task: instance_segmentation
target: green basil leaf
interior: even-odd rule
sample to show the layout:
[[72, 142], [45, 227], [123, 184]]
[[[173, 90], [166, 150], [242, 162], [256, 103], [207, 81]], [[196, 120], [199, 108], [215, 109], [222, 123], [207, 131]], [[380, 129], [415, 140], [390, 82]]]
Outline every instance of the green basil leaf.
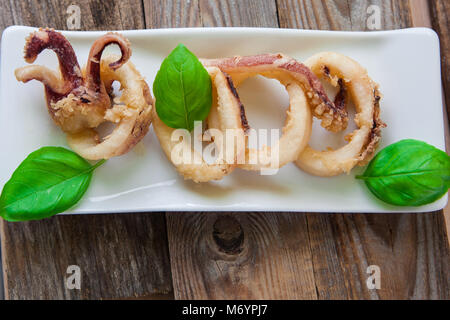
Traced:
[[387, 203], [400, 206], [419, 206], [433, 202], [442, 197], [448, 190], [450, 186], [450, 157], [444, 152], [424, 142], [416, 140], [409, 139], [407, 140], [402, 140], [387, 147], [380, 151], [369, 164], [363, 175], [355, 178], [364, 180], [366, 185], [375, 196]]
[[208, 73], [196, 56], [186, 48], [183, 44], [179, 44], [169, 55], [163, 62], [155, 78], [153, 86], [153, 90], [156, 100], [156, 111], [160, 119], [168, 126], [172, 128], [183, 128], [191, 131], [194, 127], [194, 121], [202, 121], [208, 116], [212, 103], [212, 89], [211, 80]]
[[0, 216], [8, 221], [21, 221], [42, 219], [67, 210], [79, 201], [89, 186], [94, 169], [101, 165], [105, 160], [100, 161], [96, 164], [92, 165], [72, 151], [59, 147], [44, 147], [32, 153], [20, 164], [4, 187], [0, 197]]

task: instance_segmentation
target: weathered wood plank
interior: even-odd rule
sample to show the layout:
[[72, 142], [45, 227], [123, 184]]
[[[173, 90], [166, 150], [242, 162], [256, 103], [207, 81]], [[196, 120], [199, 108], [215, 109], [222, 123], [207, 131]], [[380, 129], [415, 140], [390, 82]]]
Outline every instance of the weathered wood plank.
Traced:
[[432, 26], [431, 21], [429, 1], [427, 0], [409, 0], [411, 10], [411, 15], [412, 25], [415, 27], [424, 27], [431, 28]]
[[[311, 214], [307, 215], [313, 257], [316, 285], [318, 289], [319, 298], [350, 298], [354, 299], [367, 298], [375, 299], [446, 298], [450, 297], [448, 267], [450, 256], [443, 215], [441, 211], [425, 214], [377, 215], [369, 214], [323, 215]], [[277, 0], [280, 27], [296, 27], [312, 29], [320, 29], [367, 30], [367, 8], [371, 5], [378, 5], [381, 13], [381, 29], [412, 27], [411, 2], [402, 1], [313, 1]], [[382, 286], [380, 290], [368, 290], [364, 281], [369, 276], [366, 272], [369, 265], [379, 265], [382, 276]], [[346, 293], [337, 291], [334, 286], [330, 286], [330, 282], [342, 284], [338, 288], [345, 288]]]
[[[10, 3], [5, 1], [6, 2], [1, 3], [0, 6], [0, 25], [1, 31], [7, 26], [14, 24], [13, 19], [13, 15], [11, 9]], [[1, 39], [1, 33], [0, 34], [0, 41]]]
[[[363, 296], [367, 298], [369, 292], [371, 298], [390, 299], [447, 299], [449, 295], [449, 273], [448, 244], [447, 240], [443, 235], [445, 233], [442, 214], [428, 213], [426, 214], [385, 214], [381, 215], [351, 214], [336, 218], [335, 238], [339, 240], [338, 250], [340, 258], [347, 262], [350, 268], [357, 272], [363, 285], [367, 276], [366, 269], [368, 265], [379, 265], [381, 273], [381, 290], [365, 292]], [[352, 281], [351, 289], [358, 288], [358, 284]], [[357, 294], [351, 298], [358, 298]]]
[[231, 214], [205, 213], [169, 213], [167, 217], [169, 242], [175, 298], [182, 299], [316, 299], [311, 257], [305, 215], [299, 214], [235, 213]]
[[[5, 296], [9, 299], [88, 299], [131, 298], [143, 296], [150, 298], [173, 298], [165, 222], [165, 216], [161, 212], [151, 214], [135, 214], [80, 216], [58, 216], [47, 220], [22, 223], [9, 223], [2, 221], [0, 228], [4, 274]], [[121, 1], [59, 1], [49, 0], [47, 1], [1, 1], [0, 6], [0, 31], [12, 24], [53, 27], [59, 29], [67, 29], [67, 7], [71, 4], [79, 5], [81, 12], [81, 30], [91, 30], [143, 28], [145, 24], [142, 4], [140, 0]], [[67, 290], [65, 286], [66, 270], [69, 265], [79, 265], [82, 275], [81, 290]]]
[[383, 30], [403, 28], [411, 26], [411, 22], [410, 7], [407, 1], [384, 0], [358, 1], [327, 0], [323, 1], [304, 0], [277, 0], [278, 14], [281, 28], [294, 28], [307, 29], [360, 31], [368, 30], [367, 25], [367, 8], [372, 5], [378, 6], [382, 13], [381, 17], [382, 27]]
[[270, 0], [241, 0], [219, 1], [199, 0], [202, 23], [206, 27], [278, 27], [278, 24], [276, 12], [276, 5], [274, 1]]
[[[20, 223], [3, 223], [2, 232], [6, 294], [6, 299], [99, 299], [124, 298], [144, 296], [171, 297], [171, 278], [166, 240], [164, 216], [160, 214], [120, 214], [115, 215], [60, 216], [40, 221]], [[82, 275], [81, 290], [68, 290], [65, 286], [66, 271], [69, 265], [79, 265]]]
[[[438, 0], [434, 1], [430, 1], [433, 28], [438, 32], [440, 36], [441, 54], [442, 71], [443, 83], [445, 94], [445, 98], [447, 110], [447, 115], [450, 117], [450, 6], [450, 2], [445, 0]], [[448, 120], [450, 121], [449, 117]]]
[[[10, 1], [10, 11], [12, 14], [14, 24], [47, 27], [53, 27], [59, 29], [67, 29], [67, 20], [69, 16], [67, 10], [70, 5], [77, 5], [80, 9], [80, 13], [81, 21], [79, 30], [104, 30], [115, 29], [119, 30], [132, 29], [141, 29], [145, 27], [142, 2], [138, 0], [117, 1], [87, 0], [67, 1], [50, 0], [42, 1], [33, 0], [31, 1]], [[2, 5], [8, 6], [5, 0]]]
[[146, 28], [165, 28], [188, 27], [201, 27], [202, 25], [199, 12], [199, 4], [198, 0], [174, 1], [143, 0], [145, 16]]
[[194, 0], [178, 1], [168, 1], [144, 0], [145, 16], [146, 24], [147, 28], [199, 27], [215, 27], [230, 26], [237, 27], [241, 26], [254, 27], [273, 27], [278, 25], [277, 20], [277, 16], [272, 14], [268, 15], [265, 12], [275, 12], [276, 8], [274, 1], [245, 0], [215, 1]]

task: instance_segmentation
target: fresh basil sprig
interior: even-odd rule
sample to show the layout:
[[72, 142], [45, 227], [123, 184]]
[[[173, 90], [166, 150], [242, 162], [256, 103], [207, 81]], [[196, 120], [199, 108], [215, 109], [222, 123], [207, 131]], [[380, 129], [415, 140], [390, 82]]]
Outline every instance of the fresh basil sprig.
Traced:
[[0, 216], [8, 221], [21, 221], [42, 219], [67, 210], [78, 202], [84, 194], [90, 183], [93, 171], [106, 161], [102, 160], [92, 165], [75, 153], [62, 147], [44, 147], [32, 153], [20, 164], [4, 187], [0, 197]]
[[358, 179], [362, 179], [373, 194], [381, 200], [390, 204], [401, 206], [419, 206], [433, 202], [442, 197], [448, 190], [450, 186], [450, 157], [444, 152], [422, 141], [409, 139], [402, 140], [387, 147], [380, 151], [369, 164], [363, 175], [355, 177]]
[[183, 44], [179, 44], [166, 58], [161, 65], [153, 84], [153, 90], [156, 100], [156, 111], [160, 119], [168, 126], [172, 128], [183, 128], [191, 131], [194, 127], [194, 121], [202, 121], [208, 116], [212, 102], [212, 89], [211, 80], [208, 73], [196, 56], [186, 48]]

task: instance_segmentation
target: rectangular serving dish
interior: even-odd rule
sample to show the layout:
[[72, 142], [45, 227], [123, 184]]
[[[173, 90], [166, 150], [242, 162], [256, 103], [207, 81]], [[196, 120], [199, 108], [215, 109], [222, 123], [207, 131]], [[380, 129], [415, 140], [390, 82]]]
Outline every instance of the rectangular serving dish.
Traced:
[[[380, 148], [405, 138], [419, 139], [445, 150], [438, 37], [432, 30], [423, 28], [373, 32], [345, 32], [258, 28], [187, 28], [128, 31], [119, 31], [131, 41], [133, 52], [131, 59], [151, 87], [156, 74], [162, 61], [178, 43], [183, 43], [199, 57], [208, 58], [276, 52], [281, 52], [302, 61], [320, 51], [333, 51], [348, 55], [363, 65], [374, 80], [379, 83], [382, 94], [381, 117], [389, 126], [383, 130]], [[68, 213], [72, 214], [165, 211], [280, 211], [303, 212], [424, 212], [442, 209], [447, 204], [447, 195], [432, 204], [416, 208], [389, 206], [376, 199], [361, 182], [353, 177], [364, 170], [356, 167], [350, 174], [331, 178], [315, 177], [301, 171], [292, 163], [285, 166], [275, 175], [263, 175], [238, 169], [220, 181], [201, 184], [184, 181], [164, 155], [152, 130], [129, 154], [110, 160], [96, 171], [89, 190], [81, 202]], [[67, 146], [65, 136], [52, 122], [46, 110], [43, 85], [35, 81], [24, 84], [15, 81], [14, 72], [16, 68], [26, 65], [22, 55], [25, 39], [34, 28], [15, 26], [4, 30], [1, 48], [0, 133], [3, 138], [0, 142], [0, 186], [4, 185], [20, 162], [31, 152], [42, 146]], [[243, 84], [239, 89], [245, 104], [250, 125], [282, 127], [284, 109], [289, 103], [284, 89], [273, 80], [255, 79]], [[80, 65], [85, 65], [91, 43], [106, 32], [63, 32], [75, 49]], [[312, 145], [322, 146], [325, 136], [332, 146], [343, 145], [343, 134], [334, 136], [325, 132], [315, 122], [312, 137]], [[46, 50], [34, 62], [53, 68], [57, 68], [57, 60], [53, 52]], [[117, 52], [117, 48], [106, 48], [111, 52]]]

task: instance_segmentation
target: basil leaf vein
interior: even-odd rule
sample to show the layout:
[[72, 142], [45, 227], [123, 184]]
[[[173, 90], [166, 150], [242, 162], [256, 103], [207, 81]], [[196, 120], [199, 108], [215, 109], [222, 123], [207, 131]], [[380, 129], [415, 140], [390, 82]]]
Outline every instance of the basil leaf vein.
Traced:
[[374, 195], [381, 200], [390, 204], [401, 206], [419, 206], [434, 202], [443, 196], [448, 190], [450, 186], [450, 157], [444, 152], [424, 142], [411, 139], [406, 139], [393, 144], [380, 151], [369, 164], [363, 175], [356, 176], [357, 179], [364, 180], [365, 184]]
[[153, 90], [155, 97], [155, 107], [159, 118], [168, 126], [172, 128], [182, 128], [191, 131], [194, 127], [194, 121], [203, 121], [209, 114], [212, 103], [212, 87], [211, 80], [207, 71], [195, 55], [186, 48], [183, 44], [179, 44], [166, 58], [163, 62], [155, 78], [153, 85]]
[[59, 147], [44, 147], [30, 154], [19, 166], [13, 174], [10, 180], [6, 183], [0, 196], [0, 216], [9, 221], [21, 221], [42, 219], [64, 211], [76, 204], [82, 198], [90, 183], [93, 171], [106, 161], [102, 160], [93, 165], [72, 151]]

